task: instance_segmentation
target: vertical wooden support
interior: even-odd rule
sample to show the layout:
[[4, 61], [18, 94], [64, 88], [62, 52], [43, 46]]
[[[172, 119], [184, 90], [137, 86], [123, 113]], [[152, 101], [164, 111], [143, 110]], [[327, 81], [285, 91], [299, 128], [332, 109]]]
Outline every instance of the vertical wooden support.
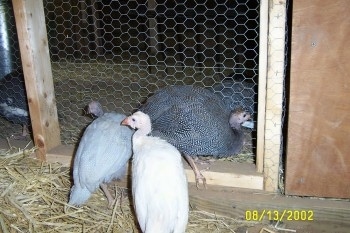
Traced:
[[256, 166], [257, 172], [263, 172], [264, 158], [264, 142], [265, 128], [266, 94], [267, 67], [267, 61], [268, 27], [268, 0], [262, 0], [260, 4], [260, 15], [259, 38], [259, 81], [258, 88], [259, 86], [258, 93], [258, 109], [257, 132], [257, 143], [256, 162]]
[[[150, 40], [151, 52], [155, 54], [159, 51], [158, 38], [157, 20], [155, 16], [154, 18], [149, 18], [149, 24]], [[156, 10], [156, 6], [157, 4], [155, 0], [149, 0], [148, 3], [148, 10], [150, 11], [154, 11]]]
[[98, 56], [99, 56], [103, 55], [103, 51], [102, 38], [101, 31], [103, 30], [101, 26], [102, 23], [103, 25], [103, 21], [101, 24], [101, 17], [102, 13], [99, 13], [101, 12], [97, 10], [98, 6], [98, 5], [96, 2], [96, 0], [93, 0], [91, 3], [91, 7], [93, 18], [92, 17], [94, 29], [95, 44], [96, 48], [95, 50]]
[[268, 39], [268, 52], [266, 96], [265, 132], [264, 153], [264, 186], [266, 191], [277, 191], [278, 187], [278, 181], [281, 147], [282, 125], [283, 101], [285, 57], [285, 34], [286, 12], [286, 0], [269, 0], [269, 16]]
[[49, 52], [46, 27], [44, 13], [43, 2], [36, 0], [13, 0], [13, 6], [15, 14], [16, 24], [19, 40], [22, 64], [24, 73], [31, 120], [33, 130], [34, 144], [38, 147], [37, 154], [38, 159], [42, 160], [46, 160], [46, 154], [48, 150], [61, 144], [60, 135], [54, 91]]

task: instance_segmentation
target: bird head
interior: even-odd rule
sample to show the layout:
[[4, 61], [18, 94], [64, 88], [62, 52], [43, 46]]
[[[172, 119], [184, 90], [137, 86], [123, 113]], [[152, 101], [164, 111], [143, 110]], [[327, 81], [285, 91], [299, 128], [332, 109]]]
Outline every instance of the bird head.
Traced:
[[140, 111], [138, 111], [126, 118], [121, 122], [122, 125], [126, 125], [132, 128], [133, 129], [138, 129], [138, 131], [141, 131], [145, 135], [149, 134], [151, 131], [151, 122], [150, 117], [146, 114]]
[[234, 110], [233, 110], [230, 115], [229, 123], [232, 128], [234, 128], [238, 129], [241, 125], [243, 123], [250, 119], [250, 114], [247, 112], [242, 108], [238, 108]]
[[94, 117], [93, 118], [95, 117], [99, 117], [103, 115], [104, 113], [102, 107], [100, 103], [96, 101], [94, 101], [90, 102], [85, 108], [85, 112], [88, 114], [90, 114]]

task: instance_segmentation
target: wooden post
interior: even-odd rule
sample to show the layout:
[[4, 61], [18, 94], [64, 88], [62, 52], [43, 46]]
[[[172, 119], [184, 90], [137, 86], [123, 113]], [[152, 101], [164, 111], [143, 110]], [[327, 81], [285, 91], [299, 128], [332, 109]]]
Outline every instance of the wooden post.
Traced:
[[21, 57], [24, 74], [33, 133], [34, 143], [38, 148], [36, 155], [39, 160], [46, 160], [46, 154], [48, 150], [61, 144], [60, 135], [54, 91], [49, 52], [46, 27], [44, 13], [43, 2], [36, 0], [13, 0], [13, 7], [15, 15], [18, 36], [20, 47]]
[[265, 129], [266, 97], [266, 91], [267, 69], [267, 55], [268, 21], [268, 0], [262, 0], [260, 4], [260, 12], [259, 47], [259, 68], [258, 101], [258, 109], [257, 132], [257, 139], [256, 166], [257, 172], [263, 172], [264, 158], [264, 142]]
[[[155, 16], [154, 18], [149, 18], [149, 24], [150, 40], [151, 52], [155, 54], [159, 51], [158, 38], [157, 20]], [[156, 10], [156, 6], [157, 4], [155, 0], [149, 0], [148, 3], [148, 10], [150, 11], [154, 11]]]
[[264, 186], [266, 191], [277, 191], [278, 187], [278, 182], [281, 148], [282, 124], [283, 102], [285, 55], [285, 40], [286, 8], [286, 0], [269, 0], [269, 16], [268, 39], [267, 77], [266, 90], [266, 102], [265, 125], [264, 152]]
[[92, 0], [91, 3], [91, 7], [93, 18], [94, 34], [95, 40], [95, 44], [96, 48], [95, 49], [97, 56], [99, 56], [103, 55], [104, 48], [103, 47], [102, 43], [102, 38], [101, 31], [103, 30], [101, 26], [102, 22], [101, 24], [101, 15], [104, 15], [97, 10], [98, 4], [96, 4], [96, 0]]

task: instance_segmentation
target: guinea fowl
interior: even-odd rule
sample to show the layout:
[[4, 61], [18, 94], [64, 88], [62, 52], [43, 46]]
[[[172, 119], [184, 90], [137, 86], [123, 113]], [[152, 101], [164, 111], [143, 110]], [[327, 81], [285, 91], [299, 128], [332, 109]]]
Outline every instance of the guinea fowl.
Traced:
[[22, 133], [18, 135], [13, 135], [13, 138], [18, 139], [24, 139], [28, 134], [28, 127], [30, 123], [29, 111], [26, 92], [24, 80], [24, 76], [21, 70], [16, 70], [5, 76], [0, 81], [0, 116], [9, 121], [15, 124], [21, 124], [23, 128]]
[[199, 180], [202, 180], [206, 188], [206, 182], [205, 178], [201, 173], [194, 162], [193, 158], [199, 155], [206, 156], [212, 156], [216, 158], [226, 157], [234, 155], [240, 152], [244, 143], [244, 134], [240, 125], [250, 118], [250, 114], [239, 108], [231, 112], [219, 96], [208, 90], [203, 88], [192, 86], [168, 86], [155, 92], [140, 109], [151, 117], [153, 129], [152, 135], [157, 136], [166, 140], [177, 148], [182, 152], [192, 168], [195, 174], [197, 187], [199, 187]]
[[114, 200], [107, 187], [107, 183], [115, 179], [121, 178], [125, 175], [127, 163], [132, 153], [131, 138], [134, 131], [129, 128], [121, 126], [121, 121], [127, 116], [114, 112], [108, 113], [104, 113], [101, 106], [98, 102], [93, 101], [88, 106], [88, 113], [98, 116], [86, 129], [80, 141], [79, 146], [75, 155], [73, 169], [73, 174], [74, 184], [71, 189], [69, 203], [71, 205], [80, 206], [85, 203], [94, 191], [100, 186], [108, 200], [108, 206], [112, 207]]
[[164, 140], [157, 137], [147, 136], [151, 131], [151, 122], [148, 115], [138, 111], [124, 120], [122, 124], [127, 125], [134, 129], [138, 129], [134, 134], [132, 139], [133, 143], [132, 178], [132, 192], [137, 218], [142, 232], [151, 233], [184, 233], [187, 225], [189, 208], [188, 193], [188, 185], [182, 162], [181, 154], [176, 148]]

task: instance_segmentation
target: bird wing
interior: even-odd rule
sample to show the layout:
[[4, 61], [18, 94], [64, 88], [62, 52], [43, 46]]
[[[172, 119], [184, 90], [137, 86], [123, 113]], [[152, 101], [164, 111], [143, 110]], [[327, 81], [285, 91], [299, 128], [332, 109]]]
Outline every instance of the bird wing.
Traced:
[[94, 191], [99, 186], [101, 182], [108, 182], [112, 179], [123, 174], [127, 162], [131, 155], [131, 141], [132, 131], [127, 127], [120, 125], [121, 119], [114, 119], [105, 114], [101, 117], [97, 118], [92, 124], [87, 127], [81, 140], [76, 156], [76, 160], [77, 164], [73, 166], [77, 171], [73, 171], [73, 175], [75, 175], [74, 180], [79, 176], [78, 180], [82, 186], [86, 186], [90, 190]]
[[229, 116], [230, 112], [228, 108], [219, 96], [208, 90], [203, 88], [192, 86], [169, 86], [157, 91], [153, 96], [149, 98], [143, 111], [151, 116], [152, 124], [152, 135], [160, 137], [166, 140], [170, 143], [175, 146], [182, 152], [189, 155], [217, 155], [226, 154], [233, 139], [232, 131], [229, 125]]
[[[212, 110], [208, 110], [206, 104], [208, 103], [196, 102], [186, 102], [180, 105], [175, 105], [170, 108], [168, 112], [153, 121], [152, 122], [153, 128], [152, 135], [157, 136], [166, 140], [170, 143], [178, 148], [182, 152], [186, 154], [195, 155], [201, 154], [201, 151], [216, 150], [215, 145], [217, 140], [221, 137], [218, 129], [220, 126], [221, 121], [219, 120], [221, 116], [218, 117]], [[228, 127], [228, 119], [224, 124]], [[223, 115], [223, 112], [217, 114]]]

